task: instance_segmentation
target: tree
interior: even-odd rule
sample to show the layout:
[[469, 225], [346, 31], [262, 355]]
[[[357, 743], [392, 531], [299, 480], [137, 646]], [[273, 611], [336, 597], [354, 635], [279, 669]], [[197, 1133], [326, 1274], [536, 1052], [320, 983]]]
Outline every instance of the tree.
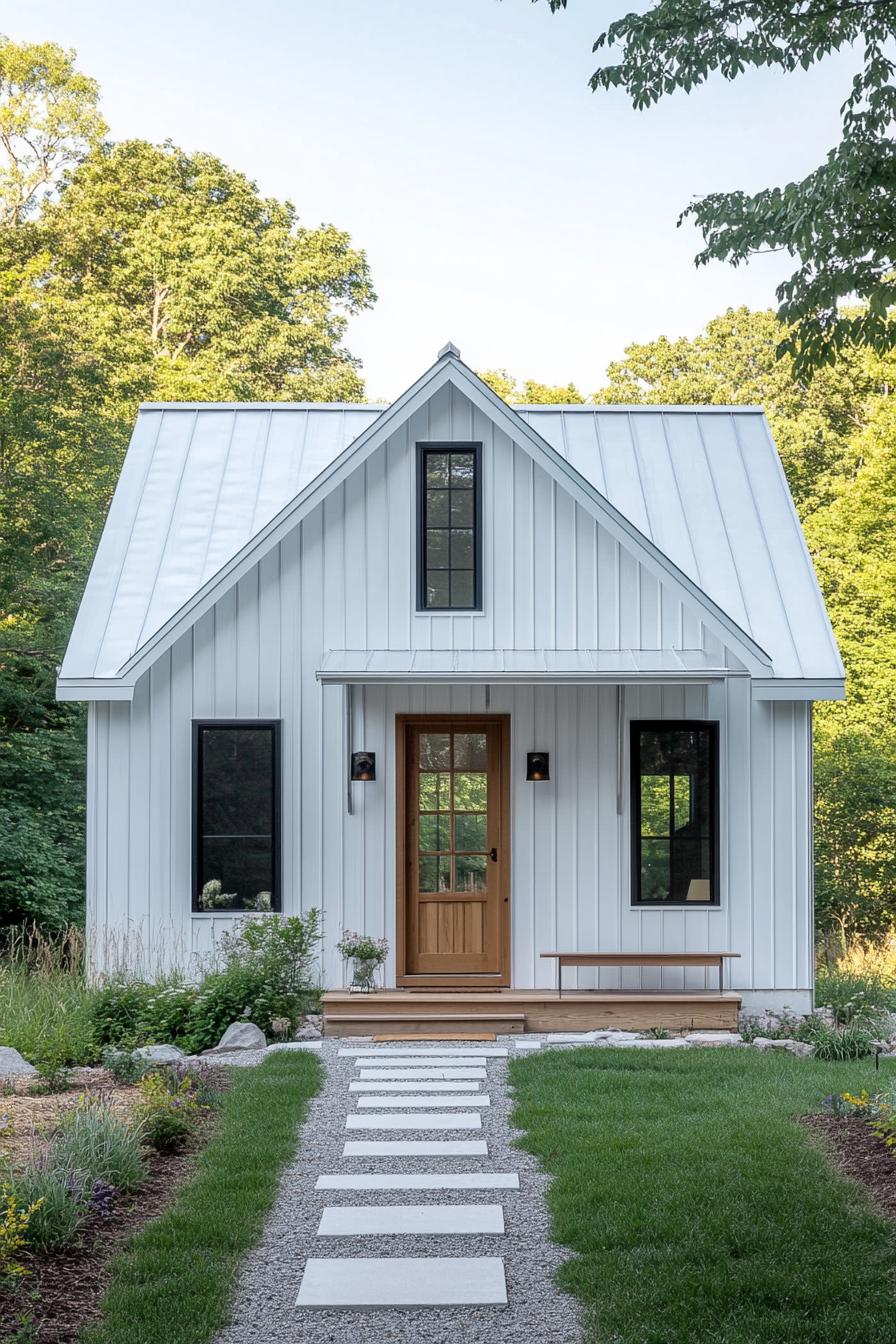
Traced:
[[547, 385], [528, 378], [521, 386], [507, 370], [487, 370], [479, 374], [483, 381], [499, 396], [510, 404], [569, 404], [584, 403], [585, 398], [573, 383], [565, 385]]
[[107, 129], [97, 107], [99, 92], [96, 82], [75, 69], [75, 54], [51, 43], [17, 44], [0, 37], [0, 141], [7, 161], [0, 171], [0, 223], [16, 225], [35, 209], [43, 193], [52, 187], [66, 169], [75, 163], [89, 147], [99, 144]]
[[[55, 675], [141, 399], [352, 399], [363, 393], [357, 362], [342, 345], [347, 317], [375, 301], [365, 257], [335, 226], [304, 227], [291, 204], [262, 196], [251, 181], [212, 156], [137, 141], [101, 144], [95, 85], [74, 69], [73, 56], [54, 46], [20, 47], [0, 39], [0, 791], [0, 924], [28, 915], [56, 923], [79, 912], [83, 894], [84, 715], [80, 706], [55, 703]], [[19, 140], [35, 148], [33, 164], [19, 150]], [[13, 123], [18, 140], [7, 142], [2, 130]]]
[[[782, 251], [799, 260], [796, 271], [778, 287], [779, 318], [790, 328], [782, 344], [802, 375], [830, 362], [853, 343], [867, 344], [880, 351], [896, 349], [896, 329], [886, 318], [896, 295], [896, 143], [893, 136], [896, 99], [892, 45], [896, 30], [896, 4], [889, 0], [678, 0], [660, 0], [644, 13], [627, 13], [598, 35], [593, 50], [621, 49], [621, 60], [598, 68], [590, 79], [593, 91], [623, 88], [639, 110], [678, 90], [691, 91], [716, 72], [731, 82], [750, 67], [776, 67], [786, 72], [809, 68], [837, 50], [854, 47], [858, 68], [842, 109], [842, 136], [823, 162], [802, 180], [749, 195], [741, 191], [711, 194], [688, 205], [679, 221], [691, 216], [703, 234], [705, 248], [696, 258], [698, 266], [716, 258], [736, 265], [764, 250]], [[862, 308], [845, 314], [839, 305], [857, 296]], [[566, 8], [567, 0], [548, 0], [553, 11]]]

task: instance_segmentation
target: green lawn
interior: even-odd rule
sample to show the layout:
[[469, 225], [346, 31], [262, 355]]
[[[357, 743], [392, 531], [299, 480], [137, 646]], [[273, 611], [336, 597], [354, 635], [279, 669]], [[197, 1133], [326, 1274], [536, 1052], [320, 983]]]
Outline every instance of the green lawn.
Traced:
[[582, 1049], [570, 1052], [548, 1051], [510, 1066], [516, 1097], [515, 1123], [527, 1133], [522, 1145], [538, 1155], [553, 1178], [549, 1196], [555, 1238], [577, 1253], [560, 1271], [560, 1284], [577, 1294], [586, 1309], [589, 1344], [893, 1344], [896, 1339], [896, 1227], [874, 1215], [862, 1191], [835, 1174], [793, 1116], [816, 1110], [831, 1091], [874, 1089], [881, 1079], [871, 1064], [823, 1064], [742, 1049], [661, 1052]]
[[298, 1126], [321, 1082], [321, 1066], [316, 1058], [300, 1051], [271, 1054], [259, 1067], [234, 1069], [234, 1088], [224, 1098], [216, 1134], [200, 1156], [196, 1177], [185, 1187], [176, 1203], [162, 1218], [145, 1226], [114, 1264], [111, 1282], [104, 1300], [102, 1322], [84, 1332], [84, 1344], [205, 1344], [226, 1322], [240, 1259], [257, 1240], [276, 1192], [279, 1172], [295, 1151]]

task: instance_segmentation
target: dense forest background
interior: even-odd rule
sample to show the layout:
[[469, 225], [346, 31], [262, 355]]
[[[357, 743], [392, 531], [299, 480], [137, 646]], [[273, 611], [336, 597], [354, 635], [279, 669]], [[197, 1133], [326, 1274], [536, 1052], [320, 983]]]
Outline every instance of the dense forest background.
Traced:
[[[98, 108], [98, 86], [76, 69], [73, 55], [51, 44], [19, 45], [0, 39], [0, 925], [32, 917], [50, 926], [83, 918], [84, 722], [81, 707], [55, 703], [55, 677], [140, 401], [150, 399], [357, 399], [364, 394], [359, 368], [343, 343], [347, 320], [376, 301], [365, 257], [336, 226], [305, 227], [291, 203], [263, 197], [252, 182], [212, 156], [139, 141], [110, 142]], [[482, 375], [506, 400], [755, 404], [766, 407], [820, 578], [848, 672], [848, 702], [816, 707], [817, 924], [822, 932], [874, 938], [896, 925], [896, 407], [896, 356], [849, 345], [810, 378], [797, 375], [785, 347], [789, 333], [771, 311], [723, 313], [695, 338], [630, 345], [596, 391], [518, 381], [502, 369]]]

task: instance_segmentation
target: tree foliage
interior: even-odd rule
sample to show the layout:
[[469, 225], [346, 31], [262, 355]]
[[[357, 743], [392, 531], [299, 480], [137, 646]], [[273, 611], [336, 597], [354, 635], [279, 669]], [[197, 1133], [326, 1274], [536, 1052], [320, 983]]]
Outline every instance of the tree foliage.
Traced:
[[[705, 246], [696, 259], [700, 265], [716, 258], [736, 265], [763, 250], [782, 251], [798, 261], [796, 270], [778, 289], [779, 317], [789, 327], [782, 349], [794, 356], [800, 374], [830, 363], [855, 342], [886, 352], [896, 347], [896, 329], [886, 318], [896, 295], [896, 94], [893, 40], [896, 35], [896, 2], [890, 0], [659, 0], [645, 12], [624, 14], [596, 37], [594, 52], [620, 49], [620, 59], [597, 68], [591, 79], [592, 90], [624, 89], [639, 110], [676, 91], [690, 92], [716, 72], [731, 82], [749, 68], [808, 69], [835, 51], [853, 50], [857, 69], [841, 108], [841, 137], [822, 163], [801, 180], [750, 194], [741, 191], [712, 193], [688, 205], [681, 219], [691, 217], [703, 233]], [[856, 297], [862, 302], [859, 309], [843, 313], [840, 304]], [[567, 0], [548, 0], [553, 10], [565, 9]]]
[[140, 141], [106, 142], [95, 83], [76, 70], [73, 55], [51, 44], [19, 45], [0, 38], [0, 790], [0, 923], [27, 914], [57, 922], [80, 911], [83, 894], [83, 714], [80, 707], [55, 703], [54, 680], [138, 407], [142, 399], [357, 399], [363, 391], [357, 363], [342, 344], [347, 318], [375, 301], [365, 257], [336, 226], [305, 227], [290, 203], [262, 196], [252, 181], [210, 155]]

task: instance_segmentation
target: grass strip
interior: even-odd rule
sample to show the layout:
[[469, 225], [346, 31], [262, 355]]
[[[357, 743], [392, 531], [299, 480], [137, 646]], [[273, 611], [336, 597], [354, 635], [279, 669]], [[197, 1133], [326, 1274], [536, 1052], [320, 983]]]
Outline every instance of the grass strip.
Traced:
[[553, 1178], [548, 1197], [555, 1239], [576, 1253], [560, 1270], [559, 1282], [583, 1302], [588, 1344], [874, 1344], [896, 1341], [896, 1228], [876, 1215], [864, 1192], [837, 1174], [794, 1116], [820, 1109], [823, 1098], [834, 1091], [879, 1090], [886, 1078], [870, 1064], [826, 1064], [741, 1049], [659, 1052], [590, 1049], [542, 1054], [510, 1065], [516, 1103], [513, 1122], [526, 1132], [520, 1144], [538, 1156]]
[[255, 1068], [235, 1068], [233, 1088], [225, 1095], [215, 1134], [199, 1158], [196, 1175], [182, 1191], [175, 1205], [161, 1218], [144, 1226], [113, 1264], [111, 1280], [102, 1304], [102, 1319], [82, 1334], [83, 1344], [205, 1344], [227, 1321], [240, 1260], [257, 1241], [276, 1193], [280, 1170], [295, 1152], [299, 1124], [305, 1116], [309, 1100], [319, 1089], [322, 1072], [318, 1059], [302, 1052], [277, 1052]]

